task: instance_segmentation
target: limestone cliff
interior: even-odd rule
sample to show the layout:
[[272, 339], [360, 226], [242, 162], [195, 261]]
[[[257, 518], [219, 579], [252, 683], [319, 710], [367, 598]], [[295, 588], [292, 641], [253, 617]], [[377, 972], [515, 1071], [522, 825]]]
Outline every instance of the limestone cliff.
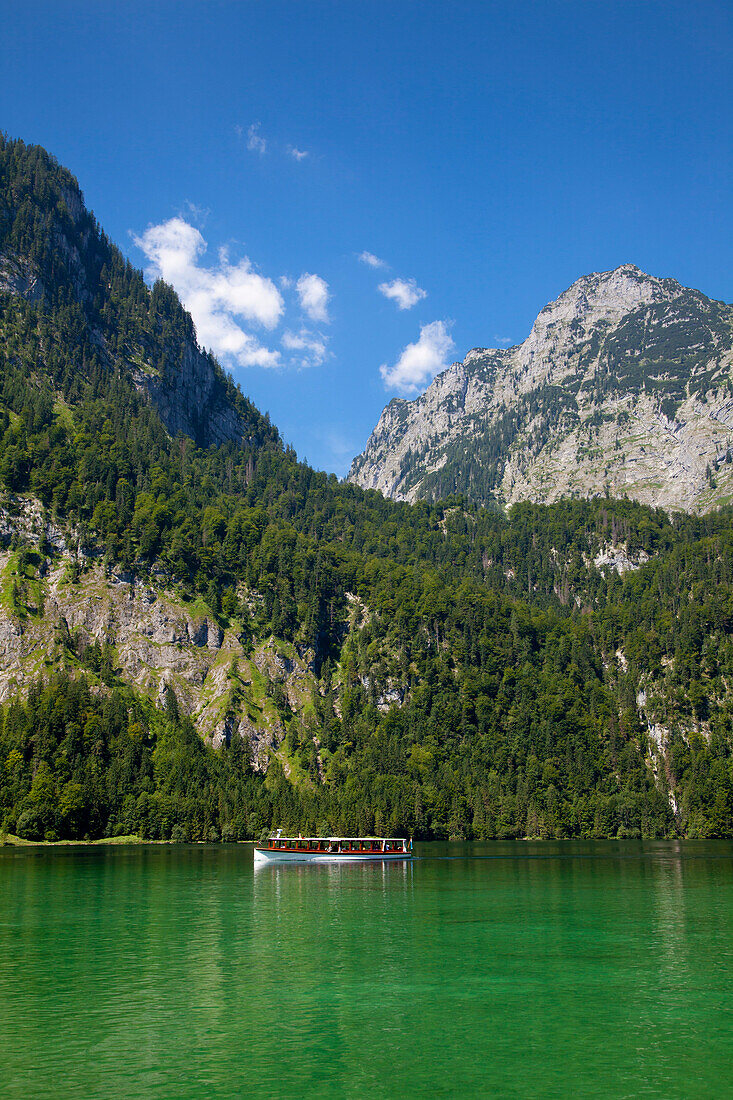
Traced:
[[398, 500], [435, 499], [459, 492], [483, 503], [493, 499], [507, 506], [521, 500], [551, 502], [565, 496], [628, 496], [647, 504], [697, 511], [731, 501], [733, 493], [733, 385], [733, 308], [670, 280], [651, 277], [629, 263], [613, 271], [584, 276], [540, 312], [526, 341], [508, 350], [477, 348], [436, 378], [424, 394], [412, 401], [394, 399], [385, 409], [362, 454], [354, 460], [348, 479]]

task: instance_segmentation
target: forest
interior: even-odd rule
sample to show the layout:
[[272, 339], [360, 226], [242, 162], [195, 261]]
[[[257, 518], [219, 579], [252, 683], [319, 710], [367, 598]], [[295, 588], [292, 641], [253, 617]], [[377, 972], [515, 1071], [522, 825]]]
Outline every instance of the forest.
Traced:
[[[135, 385], [132, 364], [143, 362], [163, 380], [174, 375], [196, 331], [174, 292], [162, 282], [149, 288], [83, 208], [77, 182], [43, 150], [4, 138], [0, 140], [0, 266], [38, 277], [41, 298], [0, 291], [0, 483], [6, 507], [24, 496], [39, 500], [46, 515], [77, 533], [78, 573], [92, 557], [144, 576], [155, 568], [225, 621], [237, 620], [244, 639], [283, 638], [309, 657], [319, 686], [312, 707], [297, 715], [278, 700], [298, 781], [289, 780], [275, 759], [264, 776], [253, 768], [249, 746], [238, 737], [218, 751], [205, 743], [171, 690], [162, 708], [121, 681], [110, 656], [91, 646], [82, 656], [83, 673], [61, 669], [28, 685], [0, 713], [0, 829], [30, 839], [93, 838], [132, 834], [151, 839], [209, 841], [250, 839], [273, 825], [301, 831], [413, 835], [419, 838], [733, 836], [733, 530], [729, 508], [701, 516], [671, 515], [625, 500], [598, 499], [482, 510], [458, 494], [432, 503], [398, 504], [309, 468], [212, 359], [223, 397], [245, 425], [241, 441], [219, 444], [169, 433], [153, 401]], [[620, 546], [640, 566], [621, 575], [593, 564], [607, 546]], [[56, 553], [44, 540], [24, 548], [29, 569], [39, 568]], [[354, 599], [368, 611], [354, 630], [346, 627]], [[664, 743], [654, 741], [652, 726], [665, 729]]]

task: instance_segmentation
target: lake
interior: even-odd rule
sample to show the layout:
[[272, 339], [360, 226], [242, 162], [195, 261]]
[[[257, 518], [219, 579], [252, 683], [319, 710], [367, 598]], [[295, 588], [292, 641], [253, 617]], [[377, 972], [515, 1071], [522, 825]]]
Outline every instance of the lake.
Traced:
[[4, 1097], [387, 1097], [720, 1097], [733, 1095], [733, 843], [702, 842], [572, 842], [415, 845], [420, 859], [411, 864], [253, 867], [251, 845], [0, 848], [0, 1095]]

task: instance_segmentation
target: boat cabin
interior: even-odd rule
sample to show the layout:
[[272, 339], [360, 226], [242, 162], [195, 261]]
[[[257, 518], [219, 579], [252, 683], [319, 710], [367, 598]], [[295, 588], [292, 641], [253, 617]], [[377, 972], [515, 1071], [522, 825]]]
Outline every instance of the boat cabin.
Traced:
[[377, 837], [355, 838], [332, 837], [328, 838], [314, 838], [271, 836], [260, 848], [270, 851], [278, 851], [331, 854], [360, 853], [387, 853], [408, 852], [407, 841], [402, 838], [383, 838]]

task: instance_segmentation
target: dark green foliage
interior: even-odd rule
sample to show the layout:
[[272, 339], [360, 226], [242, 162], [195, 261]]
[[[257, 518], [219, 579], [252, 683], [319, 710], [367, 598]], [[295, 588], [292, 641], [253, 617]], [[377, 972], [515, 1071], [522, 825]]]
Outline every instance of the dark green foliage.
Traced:
[[14, 704], [5, 711], [0, 736], [0, 755], [5, 763], [5, 776], [0, 788], [0, 809], [6, 828], [28, 839], [87, 838], [133, 834], [152, 839], [210, 840], [243, 838], [270, 816], [268, 794], [246, 765], [242, 748], [218, 755], [204, 745], [189, 720], [180, 719], [170, 706], [164, 715], [117, 686], [106, 698], [92, 692], [85, 678], [73, 680], [60, 676], [32, 687], [26, 704]]

